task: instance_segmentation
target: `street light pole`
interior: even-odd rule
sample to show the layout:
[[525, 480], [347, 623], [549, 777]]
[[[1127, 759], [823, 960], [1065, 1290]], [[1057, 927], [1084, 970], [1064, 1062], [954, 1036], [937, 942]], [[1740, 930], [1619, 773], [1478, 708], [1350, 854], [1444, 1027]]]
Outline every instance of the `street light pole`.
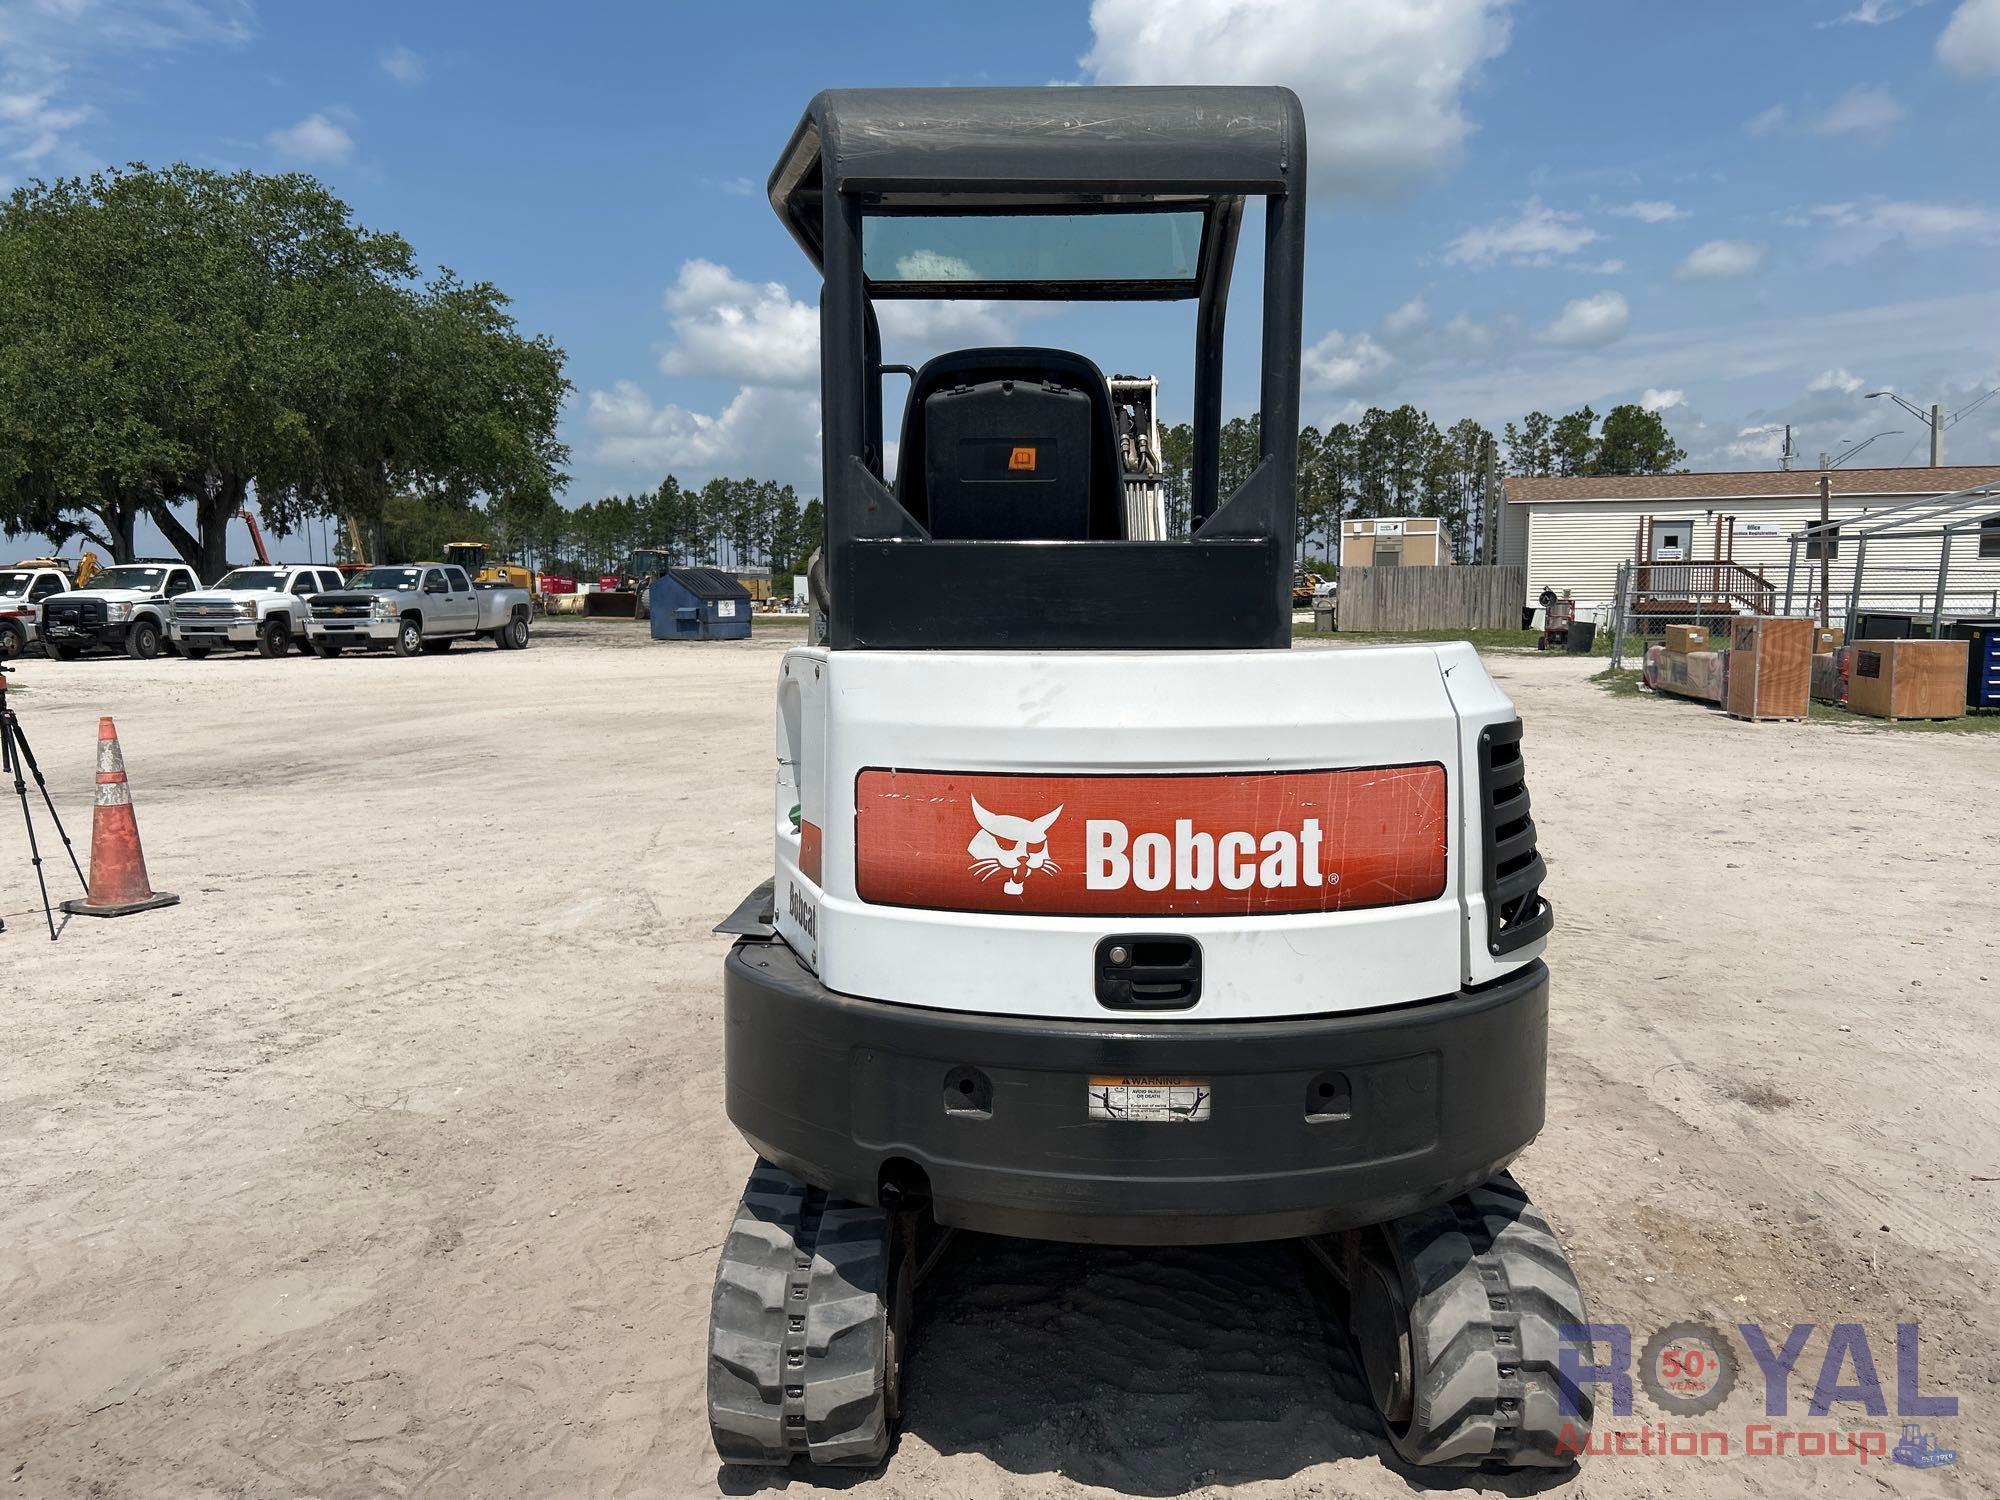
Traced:
[[1935, 468], [1943, 465], [1943, 432], [1947, 422], [1941, 403], [1932, 403], [1927, 411], [1892, 391], [1868, 392], [1866, 399], [1887, 397], [1926, 425], [1929, 431], [1930, 443], [1929, 466]]

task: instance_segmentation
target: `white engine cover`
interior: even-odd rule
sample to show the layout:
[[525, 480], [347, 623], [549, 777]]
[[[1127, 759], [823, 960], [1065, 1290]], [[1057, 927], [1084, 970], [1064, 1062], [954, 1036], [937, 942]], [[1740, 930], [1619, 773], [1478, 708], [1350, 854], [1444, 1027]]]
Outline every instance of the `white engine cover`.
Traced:
[[[993, 1014], [1104, 1019], [1094, 988], [1095, 946], [1108, 935], [1152, 932], [1196, 938], [1203, 951], [1199, 1003], [1164, 1015], [1131, 1014], [1135, 1022], [1273, 1017], [1381, 1007], [1445, 995], [1520, 967], [1541, 953], [1540, 941], [1493, 960], [1488, 953], [1479, 845], [1477, 744], [1481, 728], [1516, 716], [1468, 644], [1357, 649], [1211, 653], [959, 653], [791, 650], [784, 659], [778, 700], [774, 902], [779, 932], [833, 991], [875, 1000]], [[1047, 915], [1022, 910], [943, 910], [865, 902], [856, 889], [857, 780], [867, 771], [1097, 777], [1324, 771], [1441, 766], [1446, 787], [1441, 895], [1358, 909], [1247, 915]], [[1061, 881], [1093, 880], [1113, 869], [1103, 848], [1087, 872], [1083, 827], [1063, 826]], [[980, 825], [966, 821], [967, 867]], [[1004, 809], [1025, 819], [1047, 814], [1036, 806]]]

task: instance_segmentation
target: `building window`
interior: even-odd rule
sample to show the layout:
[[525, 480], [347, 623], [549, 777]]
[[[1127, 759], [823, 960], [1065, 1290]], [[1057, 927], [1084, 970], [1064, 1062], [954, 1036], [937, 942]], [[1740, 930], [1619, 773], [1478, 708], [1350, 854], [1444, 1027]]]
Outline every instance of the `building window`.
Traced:
[[1983, 558], [2000, 558], [2000, 514], [1983, 520], [1979, 528], [1979, 538], [1978, 557]]
[[1807, 537], [1805, 543], [1805, 557], [1810, 560], [1837, 558], [1839, 543], [1839, 526], [1835, 525], [1826, 531]]

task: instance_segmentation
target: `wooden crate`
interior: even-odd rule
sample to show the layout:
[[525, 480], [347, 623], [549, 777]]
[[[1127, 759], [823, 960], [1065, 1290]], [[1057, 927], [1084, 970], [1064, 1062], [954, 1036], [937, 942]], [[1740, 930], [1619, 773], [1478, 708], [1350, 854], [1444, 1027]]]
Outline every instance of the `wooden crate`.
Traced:
[[1807, 718], [1810, 706], [1812, 621], [1803, 619], [1752, 616], [1736, 621], [1723, 707], [1732, 716], [1748, 720]]
[[1843, 646], [1845, 638], [1844, 631], [1841, 627], [1814, 627], [1812, 634], [1812, 651], [1815, 656], [1836, 652]]
[[1708, 649], [1710, 644], [1709, 633], [1706, 628], [1683, 625], [1668, 625], [1665, 632], [1665, 642], [1668, 652], [1681, 654]]
[[1861, 641], [1851, 649], [1847, 707], [1856, 713], [1888, 719], [1950, 719], [1964, 716], [1969, 643], [1961, 639], [1911, 639]]
[[1811, 696], [1815, 701], [1838, 705], [1845, 701], [1846, 654], [1843, 649], [1828, 653], [1816, 653], [1812, 659]]

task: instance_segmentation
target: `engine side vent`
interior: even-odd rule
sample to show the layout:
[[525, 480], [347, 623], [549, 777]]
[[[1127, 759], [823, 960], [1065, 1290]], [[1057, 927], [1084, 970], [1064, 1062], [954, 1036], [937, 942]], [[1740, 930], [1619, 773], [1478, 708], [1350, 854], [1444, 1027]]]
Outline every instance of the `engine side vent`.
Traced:
[[1538, 852], [1521, 747], [1522, 725], [1518, 720], [1486, 726], [1480, 737], [1481, 841], [1489, 952], [1495, 956], [1509, 953], [1547, 935], [1553, 924], [1552, 906], [1539, 892], [1547, 870]]

